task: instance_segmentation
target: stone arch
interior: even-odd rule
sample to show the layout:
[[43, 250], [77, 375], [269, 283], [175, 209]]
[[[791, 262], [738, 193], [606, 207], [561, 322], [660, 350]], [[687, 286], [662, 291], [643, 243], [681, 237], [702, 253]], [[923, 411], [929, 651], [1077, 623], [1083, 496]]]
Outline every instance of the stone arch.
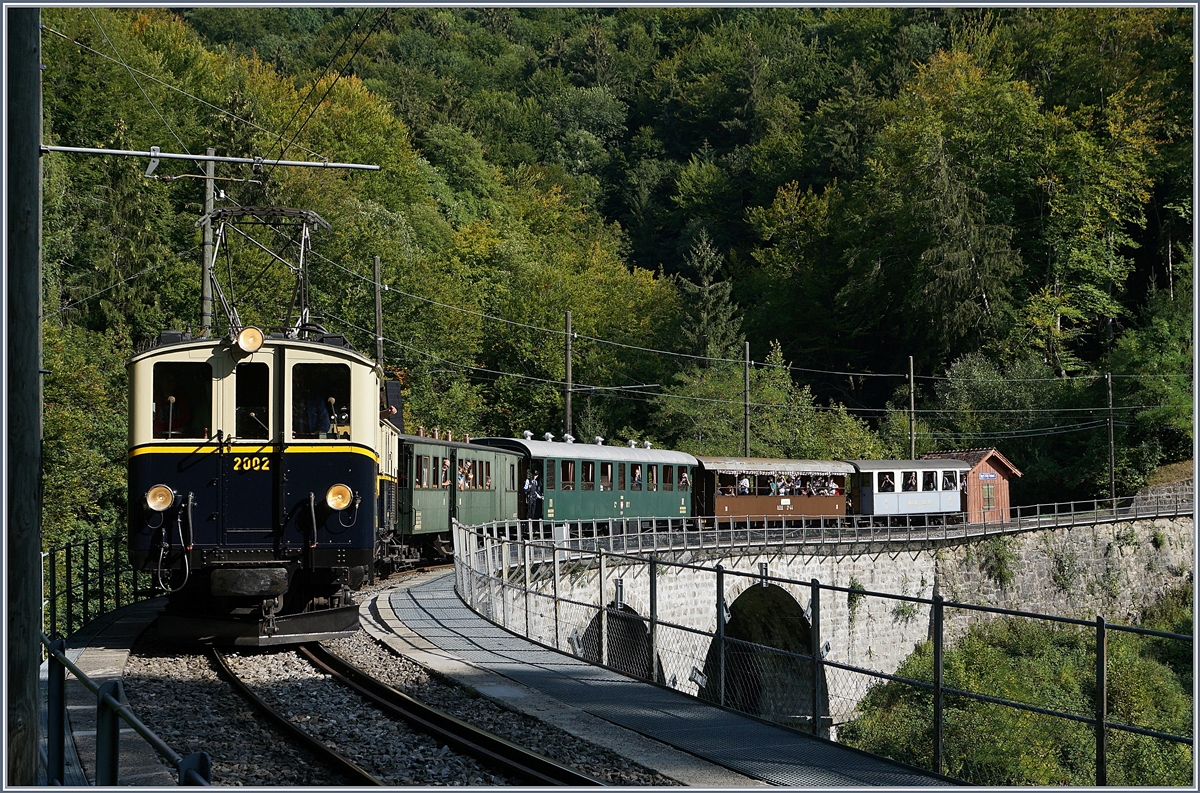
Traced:
[[[646, 621], [629, 605], [609, 602], [606, 637], [608, 666], [633, 677], [660, 682], [665, 680], [661, 659], [656, 656], [654, 660], [654, 675], [651, 674], [649, 629]], [[584, 631], [580, 641], [582, 658], [592, 663], [601, 663], [600, 640], [601, 614], [597, 613]]]
[[[726, 706], [792, 726], [811, 729], [813, 714], [813, 679], [811, 655], [811, 625], [797, 599], [781, 586], [746, 586], [729, 607], [730, 618], [726, 624], [724, 702]], [[714, 638], [705, 659], [705, 682], [699, 693], [700, 698], [721, 703], [720, 658], [720, 641]], [[827, 718], [829, 714], [828, 690], [823, 671], [817, 705], [822, 735], [828, 737]]]

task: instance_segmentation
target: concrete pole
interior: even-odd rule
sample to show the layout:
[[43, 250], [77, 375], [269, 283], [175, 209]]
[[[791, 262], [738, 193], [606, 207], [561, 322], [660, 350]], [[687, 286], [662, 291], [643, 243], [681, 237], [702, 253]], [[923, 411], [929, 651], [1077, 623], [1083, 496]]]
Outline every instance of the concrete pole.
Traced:
[[7, 8], [8, 127], [6, 188], [8, 205], [6, 251], [7, 277], [7, 445], [4, 463], [7, 475], [7, 681], [7, 785], [32, 786], [38, 782], [39, 702], [38, 672], [40, 663], [41, 599], [41, 441], [42, 437], [41, 328], [41, 187], [40, 148], [41, 141], [40, 14], [39, 8]]
[[[211, 220], [206, 220], [203, 226], [201, 280], [201, 334], [206, 337], [211, 335], [213, 308], [211, 269], [213, 245], [213, 234]], [[214, 189], [215, 161], [211, 160], [205, 161], [205, 187], [204, 210], [205, 217], [210, 215], [214, 208]], [[210, 147], [205, 150], [209, 157], [215, 156], [215, 148]]]
[[743, 457], [749, 457], [750, 433], [750, 346], [748, 340], [744, 344], [744, 422]]
[[565, 321], [566, 340], [565, 351], [565, 371], [566, 377], [564, 434], [572, 434], [572, 312], [567, 309]]
[[374, 256], [374, 263], [375, 320], [376, 346], [376, 364], [383, 365], [383, 330], [381, 284], [381, 261], [379, 256]]

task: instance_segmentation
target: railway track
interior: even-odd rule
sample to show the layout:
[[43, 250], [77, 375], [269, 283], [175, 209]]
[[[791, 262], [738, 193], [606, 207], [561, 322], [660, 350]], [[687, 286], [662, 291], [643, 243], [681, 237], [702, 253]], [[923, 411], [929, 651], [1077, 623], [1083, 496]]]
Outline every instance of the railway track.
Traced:
[[508, 775], [535, 785], [568, 786], [597, 786], [603, 783], [576, 770], [431, 707], [379, 681], [317, 644], [306, 644], [299, 648], [300, 655], [392, 717], [402, 719], [414, 728], [432, 736], [459, 751], [498, 769]]
[[[538, 786], [595, 786], [605, 784], [576, 770], [429, 706], [383, 683], [315, 642], [294, 648], [299, 657], [341, 685], [353, 691], [373, 708], [393, 719], [402, 721], [463, 755], [467, 755], [510, 778]], [[329, 768], [346, 779], [347, 784], [377, 786], [387, 784], [296, 724], [286, 715], [259, 696], [239, 676], [219, 649], [211, 647], [210, 654], [216, 667], [255, 708], [300, 745], [309, 750]]]
[[314, 737], [299, 727], [257, 695], [230, 667], [223, 652], [216, 648], [211, 648], [210, 655], [222, 675], [231, 682], [241, 695], [265, 716], [302, 746], [313, 753], [330, 768], [345, 777], [346, 781], [352, 784], [376, 786], [386, 786], [383, 782], [360, 767], [322, 741]]

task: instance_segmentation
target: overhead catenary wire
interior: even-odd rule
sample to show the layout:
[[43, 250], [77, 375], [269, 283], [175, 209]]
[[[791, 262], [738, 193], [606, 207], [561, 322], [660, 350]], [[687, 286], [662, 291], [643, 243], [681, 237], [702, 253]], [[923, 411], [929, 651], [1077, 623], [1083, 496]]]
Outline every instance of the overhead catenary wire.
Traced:
[[[144, 77], [205, 106], [227, 117], [270, 135], [275, 135], [276, 133], [252, 121], [237, 115], [228, 110], [192, 94], [157, 77], [144, 71], [129, 66], [65, 34], [46, 25], [42, 25], [42, 29], [106, 60], [123, 65], [132, 72]], [[325, 155], [298, 144], [293, 144], [299, 149], [315, 157], [322, 159], [328, 159]]]

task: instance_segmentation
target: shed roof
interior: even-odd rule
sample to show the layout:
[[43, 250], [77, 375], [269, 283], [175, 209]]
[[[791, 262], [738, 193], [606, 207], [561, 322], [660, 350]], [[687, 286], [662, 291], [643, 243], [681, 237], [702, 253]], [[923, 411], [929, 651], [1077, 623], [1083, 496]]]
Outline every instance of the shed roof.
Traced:
[[995, 459], [1007, 468], [1013, 475], [1020, 477], [1024, 475], [994, 447], [958, 450], [949, 450], [930, 452], [921, 455], [922, 459], [942, 459], [951, 458], [966, 461], [973, 469], [986, 460]]
[[764, 475], [786, 474], [831, 475], [843, 475], [853, 473], [854, 469], [850, 464], [840, 461], [816, 460], [801, 460], [698, 456], [697, 458], [707, 470], [724, 473]]
[[517, 438], [489, 437], [485, 438], [473, 438], [470, 443], [516, 450], [536, 459], [556, 458], [579, 459], [602, 461], [617, 461], [640, 462], [650, 464], [671, 464], [695, 466], [698, 460], [692, 455], [676, 451], [623, 446], [529, 440]]

